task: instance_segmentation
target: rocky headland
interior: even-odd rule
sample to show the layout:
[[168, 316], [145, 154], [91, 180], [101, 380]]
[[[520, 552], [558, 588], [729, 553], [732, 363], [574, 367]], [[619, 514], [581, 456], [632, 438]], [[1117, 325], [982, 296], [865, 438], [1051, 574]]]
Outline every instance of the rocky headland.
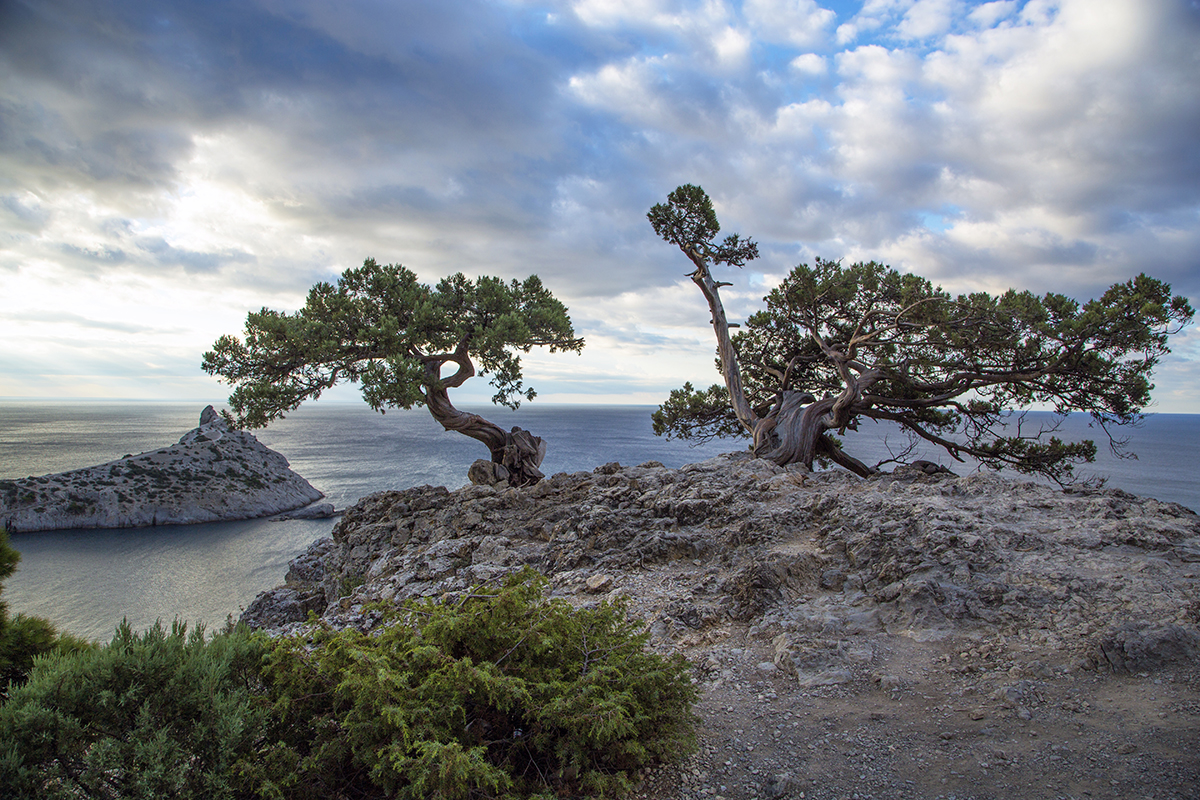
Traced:
[[37, 477], [0, 481], [0, 522], [11, 532], [83, 528], [116, 528], [187, 524], [259, 518], [306, 507], [324, 495], [291, 469], [286, 459], [244, 431], [232, 430], [211, 405], [200, 414], [199, 426], [183, 435], [177, 444], [88, 468]]
[[310, 611], [337, 627], [373, 628], [381, 618], [371, 603], [450, 594], [530, 565], [548, 577], [555, 593], [581, 604], [622, 597], [649, 626], [652, 646], [688, 654], [703, 690], [701, 749], [690, 761], [646, 773], [641, 796], [677, 798], [1110, 797], [1195, 797], [1200, 778], [1200, 517], [1185, 507], [1112, 490], [1065, 491], [988, 474], [960, 476], [907, 467], [865, 481], [841, 472], [811, 473], [739, 454], [671, 470], [655, 462], [554, 476], [530, 488], [472, 484], [453, 492], [429, 486], [366, 496], [324, 538], [291, 563], [284, 585], [259, 596], [241, 618], [255, 627], [279, 631], [300, 626]]

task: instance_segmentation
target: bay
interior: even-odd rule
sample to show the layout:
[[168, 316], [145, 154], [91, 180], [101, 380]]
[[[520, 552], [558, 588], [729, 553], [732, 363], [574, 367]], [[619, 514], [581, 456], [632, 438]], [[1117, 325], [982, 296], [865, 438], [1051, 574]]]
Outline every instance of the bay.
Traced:
[[[83, 530], [14, 534], [11, 540], [23, 556], [17, 573], [4, 584], [4, 597], [13, 611], [48, 617], [61, 628], [92, 639], [107, 640], [123, 617], [138, 629], [177, 618], [217, 626], [246, 606], [257, 593], [281, 583], [288, 561], [332, 528], [333, 521], [252, 521], [120, 530]], [[442, 430], [425, 410], [393, 411], [381, 416], [362, 405], [315, 403], [256, 433], [262, 443], [280, 452], [340, 510], [371, 492], [428, 484], [461, 487], [469, 464], [487, 453], [476, 441]], [[84, 467], [168, 445], [198, 423], [198, 404], [158, 403], [29, 403], [0, 401], [0, 478], [16, 478]], [[534, 403], [515, 412], [492, 407], [473, 409], [502, 426], [521, 426], [548, 440], [545, 473], [583, 471], [613, 461], [628, 465], [654, 460], [676, 467], [746, 446], [740, 441], [711, 442], [696, 448], [652, 435], [649, 406], [547, 406]], [[1150, 415], [1142, 426], [1129, 432], [1138, 460], [1116, 459], [1103, 445], [1096, 464], [1082, 471], [1131, 492], [1200, 508], [1200, 481], [1188, 458], [1200, 447], [1200, 415]], [[895, 429], [869, 423], [843, 437], [848, 450], [869, 463], [887, 459], [904, 444]], [[1057, 434], [1065, 439], [1104, 438], [1083, 415], [1071, 415]], [[954, 463], [944, 452], [925, 446], [918, 454], [966, 475], [975, 465]], [[1049, 415], [1032, 414], [1029, 423], [1047, 422]]]
[[[11, 534], [11, 542], [23, 555], [18, 570], [4, 585], [4, 597], [13, 611], [47, 617], [62, 629], [95, 640], [107, 640], [123, 618], [137, 630], [178, 618], [214, 626], [243, 609], [258, 593], [281, 583], [289, 561], [315, 540], [329, 534], [333, 520], [251, 521], [111, 530], [71, 530]], [[488, 457], [482, 445], [462, 435], [444, 431], [423, 408], [379, 414], [360, 404], [307, 405], [255, 434], [263, 444], [278, 451], [340, 510], [372, 492], [430, 484], [456, 488], [464, 484], [467, 467], [476, 459]], [[129, 403], [0, 403], [0, 478], [11, 479], [86, 467], [171, 444], [198, 423], [200, 408], [195, 404]], [[713, 443], [696, 449], [652, 435], [648, 407], [525, 406], [517, 412], [489, 407], [475, 410], [507, 428], [520, 424], [549, 442], [544, 472], [588, 470], [611, 461], [633, 464], [655, 459], [674, 467], [730, 450], [730, 443]]]

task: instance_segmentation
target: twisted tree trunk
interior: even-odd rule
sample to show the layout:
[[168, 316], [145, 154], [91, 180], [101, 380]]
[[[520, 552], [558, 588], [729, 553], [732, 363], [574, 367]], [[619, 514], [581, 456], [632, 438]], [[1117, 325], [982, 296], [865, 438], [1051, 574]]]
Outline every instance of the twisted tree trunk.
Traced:
[[825, 432], [844, 427], [853, 416], [851, 410], [854, 404], [878, 377], [874, 372], [855, 378], [846, 364], [841, 364], [843, 376], [847, 381], [847, 388], [839, 395], [818, 401], [809, 393], [787, 390], [787, 375], [783, 379], [784, 385], [776, 402], [765, 416], [759, 417], [746, 397], [737, 356], [729, 331], [729, 325], [719, 294], [720, 283], [712, 279], [707, 256], [695, 248], [685, 252], [696, 267], [689, 277], [701, 290], [710, 308], [722, 372], [734, 411], [739, 421], [753, 437], [753, 451], [756, 457], [767, 459], [781, 465], [801, 463], [811, 469], [815, 458], [824, 457], [863, 477], [873, 474], [875, 470], [844, 452]]
[[824, 457], [864, 478], [877, 471], [847, 454], [826, 435], [826, 431], [839, 428], [833, 412], [841, 397], [830, 397], [817, 401], [811, 394], [794, 391], [784, 391], [770, 411], [755, 424], [753, 451], [756, 457], [767, 459], [781, 465], [800, 463], [811, 469], [815, 458]]
[[[539, 468], [546, 454], [547, 446], [544, 440], [519, 427], [514, 427], [508, 431], [476, 414], [459, 410], [450, 401], [447, 390], [458, 386], [476, 373], [463, 344], [455, 353], [423, 357], [426, 375], [424, 390], [426, 404], [431, 414], [446, 430], [459, 432], [484, 444], [489, 450], [492, 462], [499, 465], [494, 477], [507, 480], [512, 486], [534, 485], [545, 476]], [[459, 367], [454, 375], [446, 379], [440, 377], [441, 366], [447, 362], [453, 362]]]

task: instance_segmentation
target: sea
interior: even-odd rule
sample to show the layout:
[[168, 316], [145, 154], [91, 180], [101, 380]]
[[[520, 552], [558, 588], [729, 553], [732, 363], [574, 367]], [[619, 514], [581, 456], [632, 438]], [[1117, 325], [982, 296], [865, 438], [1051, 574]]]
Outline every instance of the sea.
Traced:
[[[10, 534], [10, 542], [23, 556], [16, 573], [4, 583], [2, 597], [12, 612], [47, 617], [61, 629], [95, 641], [107, 641], [122, 619], [138, 630], [177, 619], [214, 628], [240, 613], [258, 593], [282, 583], [288, 562], [319, 538], [330, 535], [335, 520], [261, 520], [114, 530], [74, 530]], [[488, 454], [482, 445], [462, 435], [444, 431], [423, 408], [378, 414], [362, 404], [308, 404], [255, 434], [264, 445], [277, 450], [340, 510], [373, 492], [424, 485], [463, 486], [470, 463]], [[0, 401], [0, 479], [13, 479], [83, 468], [172, 444], [198, 423], [201, 406], [197, 403]], [[653, 435], [650, 406], [528, 405], [517, 411], [494, 407], [468, 408], [507, 428], [518, 425], [548, 441], [545, 474], [590, 470], [613, 461], [628, 466], [655, 460], [673, 468], [746, 447], [745, 441], [725, 440], [694, 445]], [[1107, 486], [1200, 509], [1200, 473], [1193, 460], [1200, 449], [1200, 415], [1152, 414], [1138, 427], [1123, 431], [1136, 458], [1117, 458], [1086, 415], [1070, 415], [1054, 434], [1065, 439], [1093, 438], [1100, 449], [1096, 463], [1080, 470], [1082, 476], [1107, 480]], [[869, 464], [887, 460], [904, 449], [905, 439], [895, 428], [868, 423], [842, 437], [847, 450]], [[977, 466], [955, 462], [944, 452], [927, 447], [913, 455], [946, 465], [961, 475]], [[1032, 412], [1023, 423], [1027, 427], [1051, 421], [1051, 415]]]

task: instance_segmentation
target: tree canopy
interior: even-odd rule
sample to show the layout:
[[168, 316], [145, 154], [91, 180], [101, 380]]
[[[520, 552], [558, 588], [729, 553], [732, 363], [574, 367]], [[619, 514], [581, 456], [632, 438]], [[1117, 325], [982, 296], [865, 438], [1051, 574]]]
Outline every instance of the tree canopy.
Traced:
[[1011, 415], [1032, 407], [1089, 414], [1117, 447], [1112, 427], [1135, 423], [1150, 400], [1152, 370], [1168, 349], [1168, 338], [1192, 320], [1194, 311], [1183, 296], [1172, 296], [1169, 285], [1143, 274], [1109, 288], [1100, 298], [1082, 303], [1060, 294], [1010, 290], [1000, 295], [978, 292], [954, 296], [921, 277], [871, 262], [850, 265], [819, 259], [810, 267], [801, 263], [765, 298], [766, 308], [748, 318], [744, 328], [731, 338], [710, 268], [721, 263], [740, 265], [758, 253], [752, 241], [733, 236], [717, 247], [711, 242], [719, 230], [710, 200], [699, 187], [680, 187], [648, 214], [657, 234], [682, 250], [697, 267], [691, 276], [710, 302], [724, 383], [699, 392], [689, 384], [674, 392], [653, 416], [656, 433], [683, 438], [752, 435], [756, 454], [783, 464], [827, 458], [864, 476], [874, 470], [850, 455], [828, 432], [852, 429], [862, 417], [895, 423], [915, 437], [943, 448], [957, 460], [969, 456], [990, 467], [1043, 475], [1064, 484], [1073, 478], [1073, 465], [1094, 460], [1096, 448], [1093, 441], [1065, 442], [1043, 427], [1032, 430]]
[[[456, 430], [483, 442], [516, 483], [530, 483], [542, 477], [537, 468], [545, 452], [544, 441], [516, 428], [510, 433], [474, 414], [459, 411], [451, 403], [447, 392], [476, 374], [476, 361], [496, 391], [492, 402], [514, 408], [537, 393], [524, 385], [519, 353], [537, 346], [579, 352], [584, 340], [575, 337], [567, 310], [534, 275], [521, 281], [487, 277], [471, 279], [459, 273], [428, 287], [410, 270], [398, 264], [381, 265], [369, 257], [361, 268], [345, 270], [335, 285], [324, 282], [312, 286], [304, 307], [292, 315], [265, 308], [247, 315], [244, 339], [223, 335], [203, 357], [203, 369], [235, 387], [229, 398], [230, 422], [239, 427], [262, 427], [344, 380], [360, 385], [364, 399], [376, 411], [425, 405], [446, 430]], [[451, 363], [456, 371], [444, 378], [442, 368]]]

